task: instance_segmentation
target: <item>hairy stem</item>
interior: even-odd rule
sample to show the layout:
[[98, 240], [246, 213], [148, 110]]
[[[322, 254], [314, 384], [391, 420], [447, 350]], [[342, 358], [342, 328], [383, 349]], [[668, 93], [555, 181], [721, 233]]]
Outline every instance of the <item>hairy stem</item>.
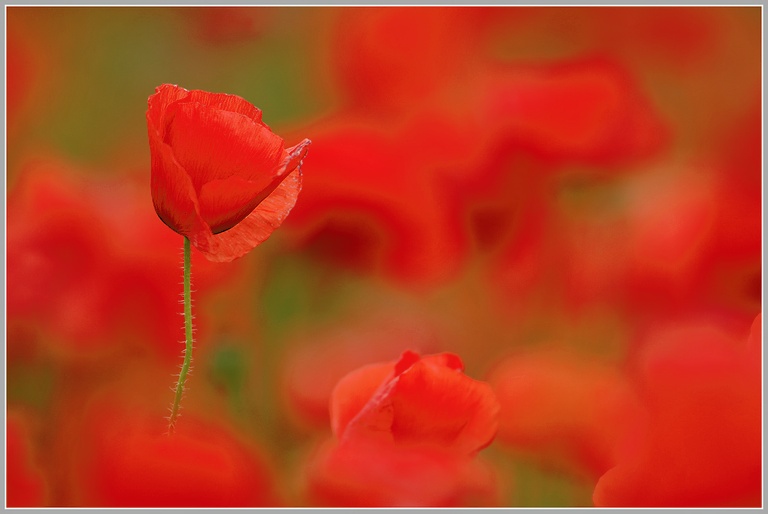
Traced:
[[183, 279], [184, 292], [183, 294], [185, 329], [185, 342], [184, 359], [175, 390], [175, 395], [169, 420], [169, 434], [173, 434], [178, 416], [180, 405], [184, 390], [185, 383], [189, 370], [191, 362], [193, 345], [191, 308], [191, 251], [189, 238], [184, 237], [184, 256]]

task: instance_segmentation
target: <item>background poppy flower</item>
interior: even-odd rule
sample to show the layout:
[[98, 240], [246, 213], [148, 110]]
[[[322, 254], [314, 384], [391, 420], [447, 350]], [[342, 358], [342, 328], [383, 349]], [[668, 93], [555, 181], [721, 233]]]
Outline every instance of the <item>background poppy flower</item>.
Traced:
[[489, 507], [498, 505], [499, 478], [494, 470], [488, 463], [435, 446], [404, 446], [385, 444], [363, 438], [340, 444], [331, 440], [320, 446], [307, 468], [307, 495], [310, 502], [318, 506], [357, 507]]
[[72, 420], [65, 420], [56, 436], [58, 445], [75, 446], [61, 462], [74, 467], [67, 502], [77, 505], [97, 505], [107, 507], [243, 507], [278, 506], [282, 505], [266, 453], [252, 440], [247, 440], [226, 421], [208, 419], [187, 410], [184, 421], [171, 438], [165, 432], [165, 422], [155, 409], [137, 402], [135, 392], [127, 393], [118, 387], [110, 386], [75, 401], [82, 411]]
[[647, 418], [646, 423], [635, 426], [622, 443], [617, 459], [618, 464], [601, 477], [594, 491], [595, 506], [702, 507], [758, 507], [761, 501], [761, 347], [760, 343], [761, 315], [754, 322], [748, 341], [736, 341], [727, 333], [707, 324], [669, 327], [649, 335], [647, 343], [636, 360], [638, 372], [636, 383]]
[[558, 163], [577, 162], [607, 167], [625, 164], [655, 156], [667, 147], [670, 137], [669, 129], [661, 118], [655, 106], [638, 86], [630, 71], [620, 64], [610, 59], [594, 56], [550, 64], [489, 66], [478, 80], [478, 93], [477, 108], [483, 113], [482, 119], [491, 121], [491, 128], [500, 143], [508, 148], [521, 149], [543, 160]]
[[[594, 482], [615, 463], [613, 453], [618, 438], [635, 420], [636, 401], [626, 379], [618, 369], [563, 350], [547, 349], [516, 353], [501, 361], [487, 378], [501, 404], [497, 442], [526, 452], [545, 465], [564, 466]], [[591, 402], [584, 402], [583, 398], [592, 398]]]
[[[8, 198], [8, 262], [9, 280], [8, 303], [10, 337], [8, 341], [9, 355], [30, 350], [30, 339], [37, 342], [50, 354], [82, 361], [114, 357], [114, 351], [140, 350], [153, 357], [177, 359], [184, 326], [179, 321], [177, 300], [180, 292], [178, 273], [180, 259], [175, 235], [159, 224], [151, 208], [147, 208], [144, 184], [139, 182], [147, 172], [143, 167], [137, 175], [125, 173], [117, 179], [87, 177], [100, 171], [76, 167], [58, 157], [25, 161], [22, 175]], [[235, 276], [241, 276], [242, 265], [225, 266], [210, 262], [197, 253], [192, 260], [195, 270], [194, 283], [200, 305], [208, 305], [211, 291], [223, 288]], [[197, 326], [203, 335], [207, 334], [211, 318], [204, 308], [197, 316]]]
[[331, 401], [331, 424], [336, 440], [325, 442], [312, 457], [306, 468], [309, 500], [322, 505], [363, 506], [489, 506], [498, 501], [497, 477], [493, 469], [474, 458], [478, 451], [490, 444], [496, 432], [498, 404], [489, 385], [472, 379], [463, 374], [463, 364], [457, 354], [443, 353], [421, 357], [413, 351], [405, 351], [397, 361], [369, 364], [346, 375], [333, 390]]
[[273, 133], [261, 119], [261, 111], [238, 96], [187, 90], [176, 86], [166, 84], [158, 87], [148, 101], [147, 119], [152, 165], [152, 197], [157, 214], [170, 228], [186, 237], [211, 260], [226, 262], [242, 256], [264, 240], [280, 225], [295, 203], [301, 187], [301, 162], [307, 150], [309, 139], [287, 150], [282, 139]]
[[331, 402], [331, 421], [335, 435], [342, 440], [364, 436], [383, 436], [384, 440], [392, 440], [399, 443], [432, 444], [452, 448], [458, 453], [473, 454], [491, 443], [497, 430], [499, 405], [489, 385], [466, 376], [463, 372], [463, 363], [456, 354], [444, 353], [421, 357], [413, 351], [405, 351], [397, 362], [368, 365], [353, 372], [342, 379], [334, 390]]

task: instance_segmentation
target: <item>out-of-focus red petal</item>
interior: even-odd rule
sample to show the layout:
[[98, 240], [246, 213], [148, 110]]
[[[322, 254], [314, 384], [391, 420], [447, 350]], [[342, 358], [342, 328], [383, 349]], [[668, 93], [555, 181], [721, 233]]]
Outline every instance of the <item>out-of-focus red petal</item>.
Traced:
[[[472, 454], [489, 445], [496, 433], [499, 405], [489, 385], [469, 378], [461, 372], [462, 363], [457, 356], [445, 354], [421, 358], [414, 352], [406, 351], [398, 362], [389, 364], [391, 377], [383, 380], [363, 406], [364, 397], [384, 375], [384, 366], [378, 365], [354, 372], [343, 379], [334, 394], [334, 402], [344, 408], [332, 407], [332, 411], [340, 415], [334, 418], [335, 432], [344, 440], [359, 437], [370, 437], [407, 444], [435, 444], [465, 454]], [[343, 397], [343, 392], [351, 395], [349, 399]], [[355, 415], [353, 409], [363, 405]]]
[[348, 425], [361, 411], [383, 383], [392, 376], [393, 372], [392, 362], [367, 365], [349, 373], [337, 384], [332, 393], [330, 405], [331, 427], [335, 436], [341, 440]]
[[[453, 159], [425, 158], [421, 145], [416, 142], [415, 131], [401, 137], [401, 128], [394, 124], [385, 126], [360, 118], [340, 117], [326, 120], [313, 131], [314, 149], [311, 162], [312, 169], [302, 199], [287, 223], [301, 232], [299, 244], [312, 243], [312, 249], [335, 266], [346, 265], [361, 271], [385, 274], [411, 286], [434, 285], [456, 274], [467, 252], [466, 241], [460, 230], [460, 217], [446, 185], [455, 183], [453, 179], [435, 179], [435, 168], [450, 168]], [[429, 148], [429, 155], [439, 154], [439, 148]]]
[[246, 442], [225, 424], [207, 422], [188, 414], [173, 436], [166, 435], [162, 417], [150, 409], [110, 405], [106, 397], [99, 397], [88, 406], [80, 426], [82, 442], [74, 458], [73, 481], [73, 503], [84, 506], [121, 508], [240, 507], [280, 506], [270, 468], [258, 448]]
[[458, 369], [444, 365], [435, 365], [426, 360], [420, 360], [399, 376], [392, 399], [394, 414], [391, 430], [396, 441], [410, 442], [429, 441], [453, 448], [460, 452], [470, 454], [479, 450], [490, 444], [496, 434], [499, 405], [489, 385], [469, 378]]
[[198, 194], [204, 184], [213, 180], [237, 176], [253, 183], [256, 188], [265, 187], [272, 181], [274, 172], [283, 155], [284, 141], [263, 125], [241, 114], [217, 109], [195, 102], [178, 102], [168, 107], [163, 122], [167, 124], [163, 134], [163, 142], [171, 147], [176, 160], [189, 176]]
[[494, 471], [483, 462], [434, 446], [401, 446], [393, 444], [384, 444], [363, 438], [342, 443], [328, 442], [321, 447], [310, 463], [307, 470], [308, 493], [311, 503], [320, 506], [347, 507], [488, 507], [498, 505], [499, 499], [498, 479]]
[[748, 351], [728, 334], [710, 325], [677, 326], [651, 334], [638, 359], [640, 373], [638, 384], [648, 415], [648, 422], [631, 435], [623, 446], [617, 465], [600, 478], [592, 498], [597, 506], [670, 507], [752, 507], [760, 505], [762, 488], [761, 413], [762, 395], [759, 355]]
[[525, 452], [544, 464], [565, 465], [574, 468], [574, 472], [587, 474], [596, 479], [614, 464], [614, 448], [623, 432], [636, 421], [637, 402], [627, 381], [616, 368], [565, 352], [547, 349], [518, 353], [503, 360], [494, 368], [488, 379], [501, 405], [497, 442]]
[[457, 82], [462, 75], [471, 73], [475, 54], [472, 49], [482, 41], [482, 32], [488, 10], [464, 7], [447, 8], [387, 6], [383, 7], [347, 8], [343, 10], [331, 42], [333, 50], [330, 65], [336, 76], [341, 90], [354, 107], [368, 112], [383, 113], [388, 116], [420, 106], [426, 101], [440, 98], [440, 90]]
[[566, 159], [605, 165], [615, 165], [651, 156], [662, 150], [669, 140], [669, 131], [647, 98], [624, 69], [612, 61], [597, 59], [584, 59], [579, 61], [565, 62], [553, 66], [500, 68], [491, 70], [479, 80], [481, 94], [480, 111], [500, 141], [525, 149], [541, 158], [557, 162]]

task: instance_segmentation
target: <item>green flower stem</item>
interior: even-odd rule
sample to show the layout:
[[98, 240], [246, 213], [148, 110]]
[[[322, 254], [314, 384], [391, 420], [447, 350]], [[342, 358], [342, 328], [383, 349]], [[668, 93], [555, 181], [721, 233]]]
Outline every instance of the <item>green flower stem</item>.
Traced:
[[173, 434], [184, 390], [185, 382], [191, 364], [193, 345], [191, 305], [191, 251], [189, 238], [184, 237], [184, 268], [183, 272], [184, 292], [183, 300], [184, 304], [185, 335], [186, 337], [184, 355], [184, 359], [175, 390], [175, 396], [169, 420], [169, 434]]

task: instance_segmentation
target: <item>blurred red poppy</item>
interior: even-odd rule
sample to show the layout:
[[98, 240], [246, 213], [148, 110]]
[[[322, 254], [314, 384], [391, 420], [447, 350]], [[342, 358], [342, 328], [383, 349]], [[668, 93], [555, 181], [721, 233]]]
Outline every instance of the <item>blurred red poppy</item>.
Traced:
[[[464, 133], [452, 134], [453, 124], [447, 119], [430, 113], [414, 123], [380, 123], [364, 117], [339, 116], [324, 120], [313, 133], [317, 148], [312, 158], [312, 172], [307, 178], [305, 194], [288, 221], [299, 244], [334, 265], [373, 274], [380, 273], [401, 283], [413, 286], [433, 285], [456, 275], [466, 257], [467, 247], [453, 193], [446, 184], [453, 182], [449, 176], [437, 174], [459, 162], [471, 161], [476, 153], [476, 141], [469, 138], [463, 139]], [[450, 147], [445, 156], [441, 150]], [[417, 136], [421, 144], [413, 144]], [[444, 136], [449, 142], [439, 141]]]
[[111, 399], [103, 397], [91, 402], [83, 418], [80, 436], [82, 442], [73, 458], [76, 465], [72, 475], [73, 487], [70, 500], [75, 506], [102, 507], [249, 507], [280, 506], [271, 469], [258, 448], [242, 439], [226, 424], [204, 421], [188, 412], [172, 438], [167, 435], [164, 421], [154, 410], [134, 405], [114, 406]]
[[306, 140], [287, 150], [283, 140], [272, 132], [262, 120], [262, 112], [239, 96], [186, 90], [177, 86], [165, 84], [158, 87], [148, 101], [147, 120], [152, 167], [151, 184], [153, 202], [158, 215], [170, 228], [186, 237], [210, 260], [225, 262], [240, 257], [268, 238], [272, 231], [280, 225], [295, 203], [301, 187], [301, 164], [310, 142]]
[[407, 444], [429, 444], [451, 449], [458, 453], [471, 455], [490, 444], [496, 434], [499, 405], [492, 390], [488, 384], [472, 379], [463, 373], [463, 363], [456, 354], [444, 353], [421, 357], [413, 351], [405, 351], [398, 361], [368, 365], [345, 376], [334, 389], [331, 400], [331, 421], [334, 434], [342, 441], [362, 437], [367, 437]]
[[714, 309], [749, 323], [755, 310], [760, 308], [761, 256], [760, 178], [759, 164], [748, 173], [729, 163], [706, 162], [701, 158], [680, 167], [656, 169], [636, 174], [617, 184], [595, 183], [584, 188], [583, 196], [598, 198], [600, 189], [622, 199], [611, 206], [594, 202], [562, 202], [560, 212], [553, 211], [562, 230], [550, 234], [559, 247], [569, 250], [551, 255], [559, 275], [558, 288], [563, 288], [567, 304], [577, 312], [589, 304], [625, 308], [635, 322], [661, 317], [669, 318]]
[[490, 507], [499, 505], [498, 477], [494, 469], [482, 461], [435, 446], [402, 446], [359, 438], [340, 444], [334, 441], [329, 441], [322, 445], [312, 459], [307, 469], [307, 495], [312, 504], [320, 506], [345, 507]]
[[652, 103], [625, 67], [612, 60], [594, 57], [556, 63], [525, 66], [504, 66], [490, 67], [477, 81], [474, 101], [480, 118], [488, 123], [487, 129], [495, 134], [496, 140], [512, 149], [522, 149], [543, 160], [557, 163], [574, 162], [604, 166], [626, 165], [639, 159], [655, 156], [667, 146], [670, 140], [670, 131]]
[[384, 7], [344, 8], [341, 12], [332, 40], [331, 62], [341, 89], [352, 107], [370, 113], [392, 116], [418, 107], [427, 101], [444, 99], [440, 92], [466, 76], [471, 76], [472, 66], [478, 65], [476, 48], [482, 44], [482, 28], [494, 17], [494, 10], [486, 8], [462, 7], [397, 7]]
[[397, 361], [366, 365], [345, 376], [334, 389], [331, 400], [331, 425], [337, 441], [327, 442], [312, 459], [306, 469], [310, 499], [321, 505], [378, 507], [385, 506], [487, 506], [497, 504], [496, 473], [474, 458], [478, 451], [490, 444], [496, 433], [498, 404], [489, 385], [469, 378], [463, 372], [463, 364], [457, 355], [449, 353], [421, 356], [407, 350]]
[[[37, 341], [54, 355], [81, 360], [103, 358], [121, 346], [150, 349], [151, 354], [177, 359], [183, 337], [183, 327], [178, 315], [178, 296], [180, 292], [178, 269], [181, 260], [175, 235], [159, 224], [152, 209], [146, 205], [143, 180], [133, 180], [141, 176], [123, 175], [116, 179], [86, 179], [81, 175], [85, 172], [55, 158], [28, 161], [21, 168], [20, 178], [8, 196], [8, 347], [10, 356], [30, 351], [28, 340]], [[205, 302], [213, 286], [222, 287], [229, 283], [225, 279], [239, 273], [242, 267], [216, 265], [194, 252], [192, 259], [196, 270], [194, 280], [199, 300]], [[197, 320], [199, 329], [205, 333], [209, 325], [209, 315], [201, 309]]]
[[614, 449], [620, 435], [635, 422], [637, 405], [629, 384], [618, 369], [563, 351], [545, 349], [515, 354], [499, 363], [488, 378], [501, 404], [497, 442], [524, 451], [545, 465], [564, 466], [575, 473], [596, 479], [615, 464]]
[[761, 315], [753, 323], [751, 336], [746, 344], [735, 341], [727, 334], [714, 327], [706, 325], [678, 326], [650, 335], [648, 343], [638, 357], [639, 374], [637, 384], [641, 400], [647, 411], [647, 423], [635, 427], [622, 444], [617, 465], [600, 478], [593, 496], [596, 506], [670, 507], [756, 507], [761, 505], [762, 468], [761, 377]]

